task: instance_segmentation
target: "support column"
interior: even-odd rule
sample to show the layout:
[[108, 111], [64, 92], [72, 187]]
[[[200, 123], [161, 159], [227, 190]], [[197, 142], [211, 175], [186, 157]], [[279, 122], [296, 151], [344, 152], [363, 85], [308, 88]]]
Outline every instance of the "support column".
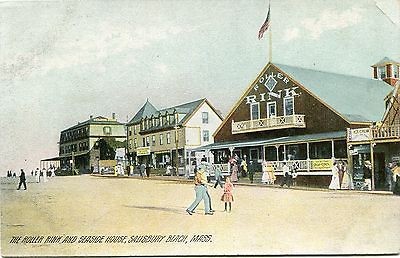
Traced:
[[310, 172], [310, 155], [309, 150], [310, 152], [309, 147], [309, 142], [306, 143], [307, 153], [307, 172]]
[[336, 159], [335, 158], [334, 147], [334, 140], [331, 141], [332, 155], [332, 160]]
[[374, 149], [373, 151], [375, 143], [371, 141], [370, 144], [371, 163], [371, 178], [372, 176], [371, 181], [371, 188], [373, 192], [375, 189], [375, 179], [374, 172], [375, 174], [374, 169]]

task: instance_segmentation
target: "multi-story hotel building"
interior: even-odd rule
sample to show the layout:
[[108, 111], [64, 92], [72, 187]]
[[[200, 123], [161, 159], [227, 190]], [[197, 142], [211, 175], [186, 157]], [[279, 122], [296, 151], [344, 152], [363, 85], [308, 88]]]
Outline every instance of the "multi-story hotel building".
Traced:
[[206, 98], [195, 101], [179, 105], [158, 110], [147, 100], [140, 110], [139, 110], [127, 125], [128, 137], [128, 150], [131, 160], [138, 164], [144, 163], [150, 165], [154, 168], [162, 168], [170, 165], [175, 167], [178, 160], [179, 174], [186, 174], [187, 170], [190, 165], [190, 151], [194, 148], [209, 144], [214, 142], [213, 134], [222, 121], [222, 117]]
[[112, 118], [108, 118], [100, 116], [96, 117], [90, 117], [90, 119], [64, 130], [60, 133], [59, 152], [59, 156], [61, 168], [78, 169], [80, 173], [97, 172], [101, 167], [108, 166], [112, 166], [115, 161], [115, 151], [116, 147], [124, 147], [126, 144], [126, 140], [125, 125], [119, 122], [115, 118], [115, 114], [113, 114]]

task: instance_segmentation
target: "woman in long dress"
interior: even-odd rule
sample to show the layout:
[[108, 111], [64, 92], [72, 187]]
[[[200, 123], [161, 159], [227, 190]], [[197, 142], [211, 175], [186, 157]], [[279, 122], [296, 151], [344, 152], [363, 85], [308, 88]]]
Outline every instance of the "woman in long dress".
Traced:
[[262, 166], [262, 172], [263, 172], [261, 181], [262, 181], [263, 184], [270, 184], [270, 180], [268, 168], [268, 163], [265, 161], [263, 161]]
[[342, 166], [343, 174], [343, 178], [341, 186], [341, 189], [346, 189], [353, 190], [354, 188], [354, 186], [352, 176], [347, 168], [347, 163], [345, 161], [341, 164]]
[[231, 181], [233, 182], [237, 182], [238, 180], [238, 168], [236, 160], [235, 162], [234, 160], [232, 168]]
[[332, 178], [329, 187], [329, 189], [335, 190], [340, 189], [339, 176], [339, 170], [336, 162], [334, 162], [332, 168]]

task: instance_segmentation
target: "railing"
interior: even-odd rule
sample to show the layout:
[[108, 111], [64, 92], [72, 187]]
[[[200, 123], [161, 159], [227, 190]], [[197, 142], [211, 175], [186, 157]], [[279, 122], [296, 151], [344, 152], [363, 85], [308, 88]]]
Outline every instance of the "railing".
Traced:
[[306, 126], [304, 117], [306, 115], [291, 115], [287, 116], [279, 116], [254, 120], [250, 120], [235, 122], [232, 119], [232, 132], [233, 134], [250, 132], [257, 131], [277, 129], [286, 128], [305, 128]]
[[378, 128], [372, 128], [372, 135], [373, 139], [379, 139], [396, 138], [400, 138], [400, 125], [395, 125], [391, 126], [385, 126]]
[[[331, 174], [332, 164], [332, 159], [311, 159], [307, 160], [299, 160], [277, 161], [266, 161], [273, 165], [274, 170], [277, 175], [281, 175], [283, 170], [284, 163], [286, 163], [291, 169], [295, 169], [300, 175], [314, 175], [321, 174], [326, 175]], [[228, 163], [222, 163], [222, 173], [225, 175], [230, 175], [230, 167]], [[194, 176], [194, 170], [193, 172], [194, 167], [192, 167], [190, 173], [191, 176]], [[214, 171], [209, 171], [210, 175], [214, 175]], [[347, 161], [347, 159], [340, 159], [343, 161]], [[261, 172], [260, 170], [255, 172]]]

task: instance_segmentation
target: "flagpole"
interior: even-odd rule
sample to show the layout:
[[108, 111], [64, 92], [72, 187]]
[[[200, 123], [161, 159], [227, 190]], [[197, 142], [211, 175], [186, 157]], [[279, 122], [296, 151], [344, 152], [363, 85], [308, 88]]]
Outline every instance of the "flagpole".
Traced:
[[[270, 26], [269, 31], [269, 62], [272, 63], [272, 28], [270, 27], [272, 27], [270, 24], [269, 28]], [[270, 21], [272, 20], [271, 17], [272, 17], [270, 12], [269, 16], [270, 14]], [[270, 9], [270, 5], [271, 1], [269, 0], [269, 7]]]

